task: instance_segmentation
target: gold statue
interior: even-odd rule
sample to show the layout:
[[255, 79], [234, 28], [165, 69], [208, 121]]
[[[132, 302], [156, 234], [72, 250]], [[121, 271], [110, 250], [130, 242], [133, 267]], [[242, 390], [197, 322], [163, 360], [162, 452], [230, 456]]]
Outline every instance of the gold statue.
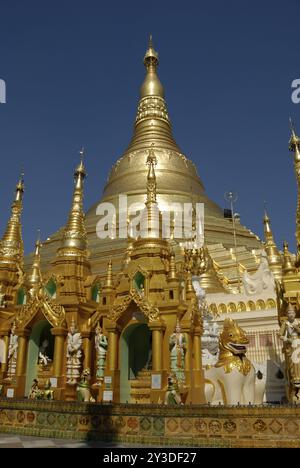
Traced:
[[39, 391], [38, 384], [38, 380], [36, 379], [34, 379], [31, 388], [30, 392], [28, 396], [28, 399], [37, 399], [38, 397]]
[[179, 388], [178, 381], [175, 374], [168, 376], [168, 382], [167, 391], [166, 391], [164, 404], [167, 405], [183, 405]]

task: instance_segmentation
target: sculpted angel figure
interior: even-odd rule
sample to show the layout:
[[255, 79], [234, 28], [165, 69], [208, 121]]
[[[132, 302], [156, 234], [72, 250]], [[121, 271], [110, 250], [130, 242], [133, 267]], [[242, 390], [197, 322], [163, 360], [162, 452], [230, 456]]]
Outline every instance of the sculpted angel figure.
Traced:
[[8, 353], [8, 369], [7, 374], [8, 378], [12, 378], [15, 375], [16, 371], [17, 356], [18, 350], [18, 336], [15, 334], [16, 326], [14, 322], [11, 329], [9, 344]]
[[[296, 313], [294, 307], [289, 303], [287, 311], [287, 318], [281, 326], [279, 333], [279, 337], [283, 342], [283, 352], [285, 356], [286, 362], [286, 366], [287, 378], [289, 382], [291, 389], [299, 389], [300, 387], [300, 321], [296, 317]], [[296, 392], [298, 395], [298, 390]]]
[[75, 325], [74, 318], [71, 324], [67, 338], [67, 383], [72, 385], [76, 384], [80, 377], [81, 360], [82, 352], [81, 347], [82, 349], [82, 338], [80, 333], [77, 329]]
[[106, 358], [108, 343], [107, 337], [103, 334], [101, 326], [100, 327], [99, 322], [96, 329], [95, 341], [95, 345], [97, 358], [97, 369], [96, 374], [97, 380], [99, 384], [103, 381], [105, 369], [106, 362]]
[[181, 332], [181, 328], [178, 320], [177, 322], [174, 333], [170, 335], [169, 343], [170, 357], [171, 365], [170, 365], [172, 373], [175, 375], [179, 382], [185, 382], [185, 360], [186, 346], [187, 344], [185, 335]]

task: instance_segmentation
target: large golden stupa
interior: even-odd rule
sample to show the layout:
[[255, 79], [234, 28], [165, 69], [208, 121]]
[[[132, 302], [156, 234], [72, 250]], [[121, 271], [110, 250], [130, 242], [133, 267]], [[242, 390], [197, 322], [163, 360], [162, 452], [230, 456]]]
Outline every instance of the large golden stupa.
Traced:
[[[109, 175], [101, 198], [86, 212], [86, 224], [92, 269], [94, 273], [104, 274], [108, 259], [112, 257], [114, 271], [120, 269], [122, 252], [126, 243], [119, 240], [108, 239], [100, 242], [96, 234], [96, 225], [99, 219], [96, 213], [97, 206], [103, 202], [112, 202], [118, 211], [120, 193], [128, 196], [128, 204], [139, 202], [143, 205], [145, 197], [145, 182], [147, 174], [146, 160], [149, 148], [154, 144], [157, 161], [156, 170], [158, 197], [158, 203], [162, 211], [172, 203], [205, 203], [205, 243], [211, 247], [213, 258], [224, 271], [225, 276], [230, 278], [235, 276], [234, 269], [235, 262], [233, 250], [234, 243], [231, 219], [224, 218], [223, 210], [206, 195], [204, 187], [193, 162], [185, 156], [177, 144], [173, 136], [171, 122], [166, 105], [164, 89], [157, 74], [158, 56], [150, 40], [149, 47], [144, 58], [144, 64], [146, 68], [146, 75], [140, 90], [140, 96], [134, 128], [133, 136], [129, 145], [124, 153], [113, 166]], [[238, 248], [238, 255], [242, 265], [248, 268], [256, 269], [257, 259], [251, 251], [255, 249], [261, 249], [262, 245], [257, 236], [236, 221], [236, 236]], [[57, 248], [61, 234], [61, 230], [45, 242], [42, 254], [42, 265], [45, 270]]]
[[[101, 199], [84, 214], [83, 199], [86, 172], [82, 159], [74, 174], [75, 186], [67, 224], [44, 242], [37, 241], [35, 253], [24, 258], [21, 227], [24, 185], [22, 179], [18, 184], [10, 218], [0, 245], [0, 356], [2, 363], [0, 374], [0, 387], [6, 397], [31, 396], [33, 380], [37, 379], [44, 393], [51, 380], [55, 399], [76, 400], [76, 387], [82, 377], [84, 389], [88, 376], [96, 399], [124, 403], [132, 400], [139, 403], [162, 402], [167, 388], [169, 373], [175, 371], [182, 384], [184, 399], [186, 403], [204, 403], [204, 370], [202, 364], [202, 344], [203, 324], [202, 307], [219, 323], [230, 317], [236, 318], [246, 331], [250, 341], [248, 353], [266, 375], [265, 369], [269, 360], [281, 366], [281, 350], [276, 334], [278, 327], [274, 278], [280, 281], [282, 274], [282, 256], [275, 245], [268, 215], [264, 217], [265, 243], [233, 217], [225, 218], [221, 208], [208, 198], [194, 164], [182, 153], [173, 137], [162, 85], [157, 75], [158, 57], [151, 40], [144, 58], [146, 76], [140, 90], [140, 97], [132, 140], [122, 156], [113, 166]], [[156, 212], [160, 220], [173, 203], [192, 204], [193, 234], [190, 238], [164, 237], [159, 229], [158, 236], [133, 237], [128, 231], [124, 239], [119, 236], [119, 194], [128, 196], [128, 205], [137, 202], [151, 225]], [[98, 205], [108, 203], [117, 208], [114, 234], [101, 239], [97, 234]], [[204, 203], [204, 234], [201, 245], [196, 243], [197, 233], [193, 208], [198, 203]], [[270, 382], [273, 398], [280, 398], [278, 386], [271, 375]], [[176, 357], [173, 340], [179, 340], [185, 352]], [[205, 302], [200, 302], [200, 290], [206, 293]], [[200, 288], [196, 294], [195, 277]]]

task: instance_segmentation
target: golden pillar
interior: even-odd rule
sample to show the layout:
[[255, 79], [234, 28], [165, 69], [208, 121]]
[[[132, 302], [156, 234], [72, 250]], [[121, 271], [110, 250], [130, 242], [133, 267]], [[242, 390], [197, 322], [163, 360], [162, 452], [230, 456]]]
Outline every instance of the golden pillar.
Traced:
[[26, 372], [27, 351], [28, 345], [28, 338], [30, 334], [30, 330], [26, 329], [22, 329], [24, 330], [16, 330], [16, 334], [18, 335], [18, 350], [16, 368], [16, 376], [18, 377], [23, 376]]
[[198, 371], [202, 369], [202, 363], [201, 344], [201, 337], [202, 331], [200, 326], [195, 328], [194, 333], [193, 351], [194, 359], [194, 370]]
[[108, 364], [107, 366], [109, 371], [114, 371], [118, 369], [118, 354], [119, 332], [119, 328], [117, 324], [111, 324], [106, 326], [106, 328], [108, 332], [108, 354], [107, 352], [108, 360]]
[[185, 363], [185, 371], [189, 371], [191, 370], [192, 350], [192, 344], [191, 335], [192, 331], [189, 325], [182, 324], [181, 329], [182, 333], [184, 333], [186, 337], [187, 345], [186, 343]]
[[58, 328], [52, 328], [51, 330], [51, 334], [56, 337], [55, 338], [54, 350], [53, 367], [53, 372], [54, 376], [58, 378], [62, 376], [64, 359], [64, 345], [65, 337], [68, 331], [61, 327], [56, 327]]
[[92, 350], [91, 347], [91, 332], [87, 331], [85, 331], [81, 333], [83, 341], [82, 348], [83, 346], [84, 358], [83, 365], [83, 369], [87, 369], [87, 368], [91, 369]]
[[8, 355], [9, 343], [10, 333], [10, 329], [9, 329], [2, 332], [2, 338], [4, 342], [5, 346], [5, 361], [6, 362], [2, 363], [1, 372], [2, 374], [7, 371], [8, 363]]
[[163, 348], [162, 350], [163, 342], [163, 332], [165, 328], [165, 325], [160, 322], [156, 321], [158, 322], [150, 322], [149, 324], [149, 328], [152, 332], [152, 370], [157, 372], [161, 372], [162, 370], [162, 354]]

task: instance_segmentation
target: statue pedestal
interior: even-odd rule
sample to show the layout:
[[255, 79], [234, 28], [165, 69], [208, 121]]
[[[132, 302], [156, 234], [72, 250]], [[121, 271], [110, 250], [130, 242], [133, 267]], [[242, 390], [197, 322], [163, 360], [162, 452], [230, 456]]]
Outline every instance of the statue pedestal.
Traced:
[[105, 374], [103, 383], [101, 387], [99, 387], [97, 399], [98, 402], [108, 402], [112, 401], [114, 403], [119, 403], [120, 399], [120, 373], [119, 369], [114, 371], [107, 371]]
[[[12, 381], [11, 382], [7, 381], [2, 381], [1, 386], [2, 386], [1, 397], [8, 398], [16, 398], [21, 396], [22, 395], [18, 394], [18, 388], [16, 383]], [[22, 396], [24, 396], [23, 393]]]
[[77, 389], [77, 384], [72, 385], [68, 384], [66, 384], [66, 388], [64, 394], [64, 399], [67, 401], [77, 401], [77, 394], [76, 387]]
[[[165, 394], [167, 387], [168, 376], [168, 372], [165, 370], [158, 372], [160, 371], [153, 371], [152, 369], [151, 374], [151, 385], [150, 398], [150, 402], [154, 404], [164, 404]], [[160, 380], [160, 388], [155, 388], [159, 383]]]
[[40, 389], [44, 389], [47, 381], [48, 380], [51, 378], [53, 373], [52, 364], [49, 364], [45, 365], [39, 364], [38, 367], [37, 378], [39, 386]]

